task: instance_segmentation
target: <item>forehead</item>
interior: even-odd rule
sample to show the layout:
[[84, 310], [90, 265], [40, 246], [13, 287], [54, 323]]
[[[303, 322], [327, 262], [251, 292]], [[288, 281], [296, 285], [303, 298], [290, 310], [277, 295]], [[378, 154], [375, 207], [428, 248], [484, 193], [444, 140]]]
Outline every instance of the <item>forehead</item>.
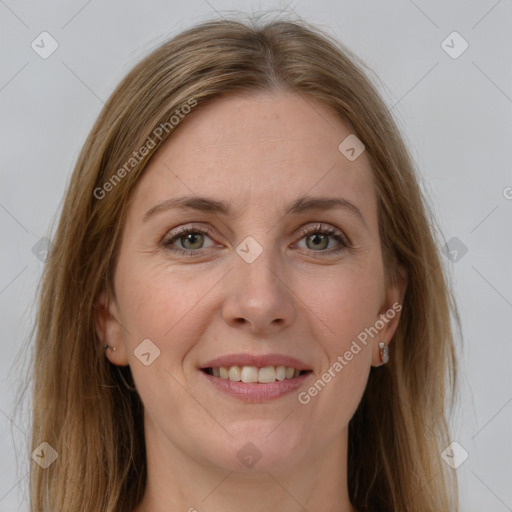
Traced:
[[137, 187], [135, 202], [144, 207], [173, 196], [186, 195], [212, 196], [230, 203], [234, 210], [246, 208], [252, 204], [265, 208], [270, 202], [277, 207], [304, 195], [339, 196], [357, 203], [370, 215], [376, 211], [371, 168], [364, 152], [352, 162], [337, 147], [354, 132], [338, 116], [322, 103], [312, 98], [292, 93], [274, 93], [255, 93], [242, 96], [229, 96], [216, 99], [192, 112], [153, 157]]

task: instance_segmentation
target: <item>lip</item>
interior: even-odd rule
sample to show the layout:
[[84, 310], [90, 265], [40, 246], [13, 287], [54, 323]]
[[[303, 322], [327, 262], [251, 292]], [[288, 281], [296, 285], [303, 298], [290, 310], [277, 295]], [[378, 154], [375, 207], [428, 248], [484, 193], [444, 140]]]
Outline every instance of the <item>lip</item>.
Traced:
[[198, 368], [203, 369], [208, 368], [229, 367], [237, 365], [240, 366], [254, 366], [260, 368], [268, 366], [280, 366], [293, 367], [294, 369], [304, 371], [313, 369], [303, 362], [293, 357], [277, 354], [256, 355], [254, 354], [241, 353], [239, 354], [232, 354], [219, 357], [203, 364]]
[[218, 378], [199, 370], [199, 373], [211, 384], [218, 390], [232, 397], [248, 403], [258, 403], [267, 402], [277, 399], [295, 391], [301, 387], [308, 378], [312, 375], [312, 371], [294, 378], [276, 382], [263, 384], [259, 383], [245, 383]]

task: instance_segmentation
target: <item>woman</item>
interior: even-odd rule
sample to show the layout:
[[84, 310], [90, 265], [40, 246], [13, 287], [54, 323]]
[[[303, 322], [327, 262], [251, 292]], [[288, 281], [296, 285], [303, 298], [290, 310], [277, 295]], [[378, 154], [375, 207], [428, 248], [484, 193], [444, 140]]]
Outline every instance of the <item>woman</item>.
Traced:
[[182, 33], [150, 54], [129, 73], [107, 102], [82, 151], [70, 183], [41, 291], [35, 360], [33, 450], [47, 442], [56, 454], [46, 469], [34, 463], [31, 478], [32, 510], [58, 510], [159, 512], [165, 510], [251, 510], [422, 511], [457, 510], [456, 485], [440, 455], [449, 442], [444, 406], [456, 377], [450, 314], [453, 304], [440, 261], [431, 223], [407, 152], [386, 106], [348, 52], [324, 35], [302, 23], [278, 21], [257, 27], [226, 20], [209, 22]]

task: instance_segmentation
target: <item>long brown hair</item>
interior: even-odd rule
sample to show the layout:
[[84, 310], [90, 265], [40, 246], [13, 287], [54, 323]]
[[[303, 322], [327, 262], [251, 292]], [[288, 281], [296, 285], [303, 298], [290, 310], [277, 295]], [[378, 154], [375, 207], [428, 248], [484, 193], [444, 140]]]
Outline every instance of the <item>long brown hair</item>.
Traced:
[[[353, 55], [327, 35], [301, 21], [280, 20], [262, 23], [219, 20], [209, 22], [183, 32], [151, 53], [130, 72], [107, 101], [82, 150], [70, 181], [53, 246], [44, 270], [37, 318], [33, 373], [33, 413], [32, 450], [45, 440], [58, 452], [58, 459], [46, 470], [33, 463], [30, 480], [32, 511], [126, 512], [139, 503], [145, 490], [146, 476], [142, 405], [138, 394], [130, 389], [132, 382], [129, 368], [121, 369], [109, 364], [95, 330], [95, 304], [101, 292], [114, 293], [112, 282], [121, 230], [132, 191], [150, 159], [174, 127], [158, 138], [154, 132], [187, 104], [200, 106], [221, 95], [257, 91], [284, 90], [320, 100], [347, 123], [365, 145], [376, 183], [380, 235], [386, 264], [386, 279], [395, 279], [399, 264], [406, 270], [409, 279], [398, 329], [393, 339], [390, 363], [385, 368], [372, 369], [366, 391], [349, 427], [348, 489], [352, 503], [358, 511], [420, 512], [457, 510], [456, 482], [439, 454], [449, 444], [446, 409], [455, 381], [455, 359], [450, 314], [455, 308], [438, 250], [435, 230], [406, 149], [390, 113]], [[147, 152], [127, 167], [126, 162], [145, 145]]]

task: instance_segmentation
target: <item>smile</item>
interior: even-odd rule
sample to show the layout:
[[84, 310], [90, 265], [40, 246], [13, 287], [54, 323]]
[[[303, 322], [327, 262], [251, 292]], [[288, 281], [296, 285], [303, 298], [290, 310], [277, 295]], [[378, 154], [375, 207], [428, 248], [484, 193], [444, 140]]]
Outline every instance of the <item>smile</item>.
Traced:
[[248, 354], [231, 354], [211, 360], [199, 366], [200, 374], [204, 376], [207, 382], [217, 390], [239, 400], [251, 403], [258, 403], [267, 402], [287, 395], [299, 389], [313, 373], [312, 368], [296, 358], [280, 354], [268, 354], [264, 355]]
[[299, 370], [292, 367], [287, 367], [283, 365], [275, 366], [267, 366], [259, 368], [256, 366], [242, 366], [234, 365], [229, 367], [224, 366], [204, 368], [203, 371], [208, 374], [221, 379], [228, 380], [236, 382], [251, 383], [269, 384], [278, 381], [283, 381], [287, 379], [293, 379], [308, 372], [308, 370]]

